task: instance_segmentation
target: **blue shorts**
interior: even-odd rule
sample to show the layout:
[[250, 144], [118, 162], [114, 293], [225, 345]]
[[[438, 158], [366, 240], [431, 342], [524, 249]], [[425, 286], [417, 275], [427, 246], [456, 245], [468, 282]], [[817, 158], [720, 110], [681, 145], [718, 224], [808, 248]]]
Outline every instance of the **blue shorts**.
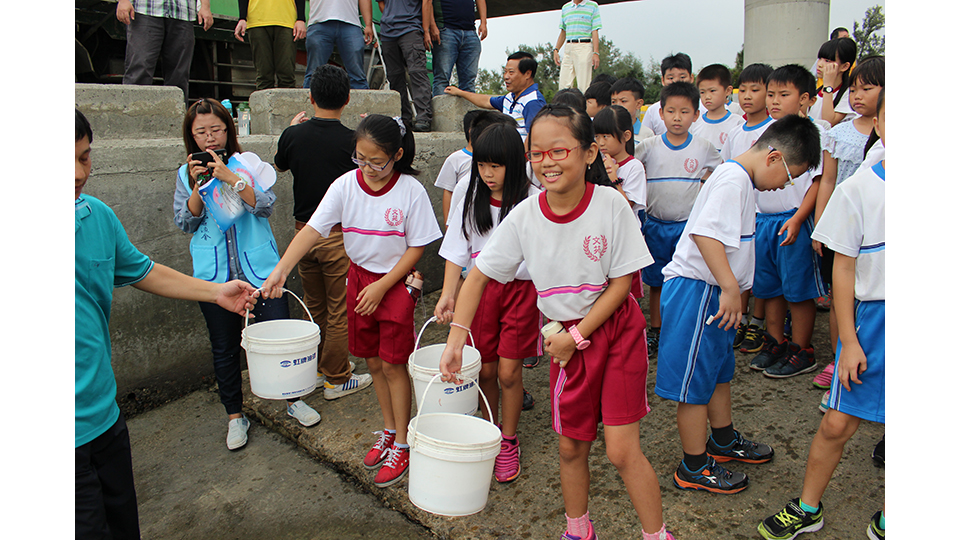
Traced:
[[800, 302], [826, 295], [820, 270], [819, 256], [812, 249], [811, 235], [813, 227], [809, 218], [803, 222], [795, 242], [787, 246], [779, 246], [784, 237], [776, 235], [783, 226], [795, 213], [795, 209], [790, 211], [772, 214], [758, 213], [755, 238], [756, 254], [755, 274], [752, 290], [756, 298], [767, 299], [782, 296], [789, 302]]
[[703, 405], [709, 403], [716, 385], [731, 382], [735, 369], [734, 352], [732, 346], [736, 332], [734, 327], [727, 331], [719, 329], [717, 320], [707, 327], [705, 323], [708, 317], [717, 313], [719, 306], [720, 287], [707, 284], [703, 281], [680, 277], [673, 277], [664, 284], [661, 299], [661, 313], [662, 323], [659, 346], [655, 393], [662, 398], [685, 403]]
[[664, 267], [671, 261], [678, 242], [686, 225], [686, 221], [663, 221], [646, 214], [642, 232], [649, 251], [654, 259], [654, 263], [642, 269], [642, 281], [650, 287], [662, 287], [664, 282], [662, 272]]
[[[829, 408], [866, 420], [885, 424], [885, 301], [866, 301], [857, 303], [855, 317], [858, 340], [867, 359], [867, 369], [857, 377], [863, 384], [850, 383], [851, 390], [847, 391], [840, 382], [838, 370], [834, 370], [830, 391]], [[842, 344], [838, 344], [836, 360], [839, 360]]]

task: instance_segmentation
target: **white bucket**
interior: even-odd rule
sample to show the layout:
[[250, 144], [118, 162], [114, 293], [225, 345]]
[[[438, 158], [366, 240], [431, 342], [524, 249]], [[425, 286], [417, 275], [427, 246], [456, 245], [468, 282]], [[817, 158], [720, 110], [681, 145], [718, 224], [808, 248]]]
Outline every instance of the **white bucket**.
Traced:
[[[496, 456], [500, 453], [501, 432], [494, 424], [477, 417], [453, 413], [434, 413], [424, 414], [419, 409], [417, 416], [412, 419], [408, 427], [408, 440], [411, 447], [409, 468], [408, 495], [414, 505], [430, 513], [446, 516], [465, 516], [480, 512], [486, 505]], [[441, 377], [439, 373], [431, 379], [427, 387]], [[490, 405], [481, 393], [488, 410]]]
[[[417, 407], [425, 413], [446, 412], [472, 415], [477, 411], [479, 389], [476, 381], [479, 377], [481, 366], [480, 352], [473, 346], [463, 347], [461, 372], [463, 380], [470, 381], [459, 385], [451, 383], [441, 383], [436, 385], [428, 395], [425, 391], [433, 377], [440, 373], [439, 368], [441, 357], [446, 345], [442, 343], [419, 348], [419, 343], [426, 326], [431, 322], [436, 321], [436, 317], [431, 317], [424, 324], [416, 340], [414, 352], [409, 356], [408, 369], [414, 383], [414, 394], [417, 399]], [[474, 337], [470, 333], [471, 345]]]
[[[264, 399], [284, 399], [300, 397], [315, 391], [317, 378], [317, 347], [320, 342], [319, 328], [310, 315], [310, 321], [295, 319], [276, 320], [260, 322], [245, 327], [242, 332], [241, 346], [246, 350], [251, 389], [254, 394]], [[309, 311], [300, 298], [287, 289], [283, 289], [299, 301], [308, 315]]]

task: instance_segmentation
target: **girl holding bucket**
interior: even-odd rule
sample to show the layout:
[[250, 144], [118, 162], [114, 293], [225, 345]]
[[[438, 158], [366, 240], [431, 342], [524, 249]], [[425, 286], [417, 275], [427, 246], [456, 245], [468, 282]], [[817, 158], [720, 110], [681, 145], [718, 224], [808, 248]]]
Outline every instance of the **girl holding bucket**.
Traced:
[[443, 381], [455, 381], [468, 331], [485, 287], [490, 280], [506, 281], [513, 278], [521, 263], [525, 263], [538, 294], [538, 307], [545, 316], [562, 324], [562, 329], [545, 340], [545, 347], [555, 360], [551, 364], [551, 397], [553, 429], [559, 434], [560, 476], [567, 521], [566, 540], [592, 540], [597, 537], [588, 513], [589, 470], [588, 457], [602, 408], [607, 455], [620, 473], [642, 525], [644, 539], [673, 539], [663, 525], [660, 489], [656, 474], [639, 446], [639, 421], [649, 410], [646, 399], [647, 358], [644, 335], [645, 321], [636, 301], [630, 299], [631, 274], [653, 262], [629, 204], [616, 190], [599, 184], [609, 184], [602, 164], [594, 164], [598, 149], [590, 119], [584, 112], [560, 105], [547, 105], [534, 117], [527, 142], [527, 157], [546, 192], [521, 202], [496, 229], [461, 288], [451, 330], [440, 365]]
[[[520, 452], [517, 432], [523, 400], [522, 359], [537, 355], [539, 313], [536, 306], [536, 291], [523, 264], [507, 283], [492, 282], [485, 288], [473, 324], [476, 346], [481, 354], [480, 387], [491, 404], [493, 417], [489, 421], [497, 423], [497, 406], [501, 390], [503, 415], [501, 450], [494, 463], [494, 474], [498, 482], [509, 482], [517, 478], [520, 472]], [[463, 266], [469, 270], [501, 220], [526, 198], [540, 193], [527, 178], [522, 140], [514, 125], [495, 124], [486, 128], [474, 141], [472, 172], [466, 194], [450, 215], [450, 223], [438, 254], [446, 260], [443, 291], [435, 310], [436, 317], [443, 324], [453, 320], [457, 287]]]
[[[188, 156], [188, 162], [179, 168], [174, 199], [174, 221], [182, 231], [193, 234], [190, 246], [195, 278], [218, 283], [239, 279], [259, 287], [279, 259], [276, 243], [268, 220], [276, 198], [271, 188], [277, 178], [274, 169], [253, 153], [242, 151], [237, 139], [236, 128], [228, 111], [216, 100], [204, 98], [196, 101], [188, 108], [183, 125], [183, 137]], [[214, 304], [201, 302], [200, 307], [208, 328], [220, 396], [229, 418], [226, 445], [231, 451], [246, 445], [249, 422], [242, 413], [241, 358], [240, 352], [243, 318]], [[262, 300], [251, 310], [256, 319], [261, 321], [290, 318], [288, 306], [284, 299]], [[306, 427], [320, 422], [320, 414], [297, 397], [287, 401], [287, 413]], [[226, 151], [222, 160], [218, 152]]]
[[381, 115], [369, 115], [357, 126], [354, 162], [360, 167], [343, 175], [333, 182], [312, 217], [296, 236], [262, 287], [266, 298], [279, 297], [287, 276], [321, 235], [327, 236], [334, 224], [341, 223], [344, 236], [344, 246], [351, 263], [347, 280], [348, 345], [351, 355], [366, 359], [386, 427], [362, 461], [368, 469], [379, 469], [375, 479], [376, 486], [386, 487], [399, 481], [406, 474], [409, 462], [407, 435], [411, 404], [411, 385], [406, 365], [415, 345], [413, 313], [415, 302], [405, 285], [405, 279], [421, 256], [426, 245], [442, 237], [427, 191], [414, 176], [420, 172], [412, 167], [415, 151], [414, 133], [406, 121]]

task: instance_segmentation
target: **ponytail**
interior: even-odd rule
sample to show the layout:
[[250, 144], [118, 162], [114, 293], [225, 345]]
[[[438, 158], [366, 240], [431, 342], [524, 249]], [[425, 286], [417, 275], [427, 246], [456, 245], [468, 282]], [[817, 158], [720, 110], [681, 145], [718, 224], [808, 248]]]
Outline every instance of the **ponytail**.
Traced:
[[401, 148], [404, 154], [394, 164], [394, 170], [400, 173], [416, 176], [421, 172], [412, 166], [415, 155], [415, 140], [412, 127], [408, 121], [398, 117], [394, 118], [377, 114], [370, 114], [362, 120], [355, 131], [355, 140], [363, 139], [368, 140], [385, 152], [389, 156], [395, 156]]

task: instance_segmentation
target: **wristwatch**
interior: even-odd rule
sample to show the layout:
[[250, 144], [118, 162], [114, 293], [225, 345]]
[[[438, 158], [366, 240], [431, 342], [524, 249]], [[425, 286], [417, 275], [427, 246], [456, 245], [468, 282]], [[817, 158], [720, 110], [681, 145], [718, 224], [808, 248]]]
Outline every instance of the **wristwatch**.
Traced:
[[824, 86], [821, 90], [825, 93], [830, 93], [830, 94], [834, 93], [835, 89], [834, 87], [830, 86]]
[[583, 337], [575, 325], [573, 325], [567, 330], [571, 336], [575, 341], [577, 350], [581, 351], [585, 349], [591, 345], [591, 341], [583, 338]]
[[247, 185], [247, 183], [242, 179], [238, 181], [238, 182], [231, 186], [233, 190], [235, 193], [239, 193], [245, 189]]

